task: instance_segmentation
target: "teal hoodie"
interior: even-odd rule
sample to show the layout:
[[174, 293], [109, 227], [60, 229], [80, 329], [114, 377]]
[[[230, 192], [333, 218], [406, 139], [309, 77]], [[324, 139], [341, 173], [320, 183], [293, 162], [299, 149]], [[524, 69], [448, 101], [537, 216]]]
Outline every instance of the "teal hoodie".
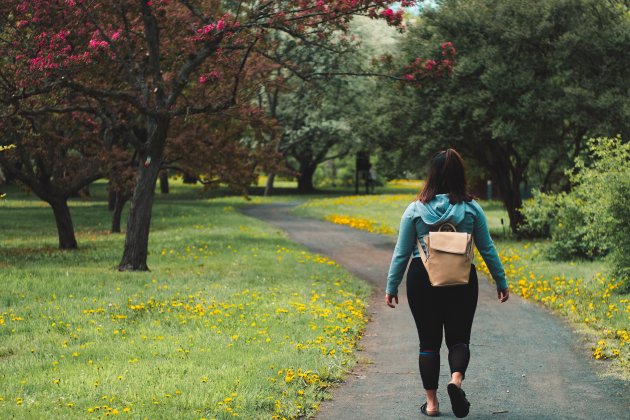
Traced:
[[418, 238], [425, 249], [424, 243], [421, 238], [428, 234], [431, 227], [447, 223], [453, 224], [457, 231], [471, 233], [476, 247], [488, 267], [499, 291], [508, 288], [504, 270], [488, 230], [486, 218], [479, 204], [474, 200], [451, 205], [448, 194], [439, 194], [427, 204], [417, 201], [412, 202], [405, 211], [401, 219], [398, 239], [391, 262], [387, 281], [386, 292], [391, 295], [397, 295], [399, 285], [402, 279], [410, 257], [416, 258], [420, 256], [416, 243]]

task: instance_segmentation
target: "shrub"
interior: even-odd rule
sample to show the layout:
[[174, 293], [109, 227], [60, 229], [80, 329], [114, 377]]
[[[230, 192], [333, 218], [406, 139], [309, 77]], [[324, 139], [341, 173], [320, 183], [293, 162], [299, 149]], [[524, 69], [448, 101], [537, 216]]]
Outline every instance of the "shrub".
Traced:
[[630, 177], [626, 176], [613, 185], [613, 189], [612, 199], [610, 203], [610, 212], [613, 221], [610, 230], [612, 240], [615, 245], [612, 251], [612, 267], [611, 274], [619, 280], [623, 280], [624, 284], [619, 290], [623, 293], [630, 293], [630, 205]]
[[587, 142], [588, 156], [576, 158], [574, 169], [569, 173], [572, 189], [569, 193], [551, 194], [538, 193], [524, 204], [522, 212], [526, 220], [521, 234], [536, 237], [551, 237], [552, 241], [548, 251], [549, 257], [554, 259], [595, 258], [603, 256], [612, 251], [615, 270], [618, 276], [628, 272], [628, 264], [623, 255], [623, 249], [630, 249], [624, 244], [627, 240], [629, 220], [627, 210], [630, 170], [630, 144], [624, 144], [619, 136], [614, 138], [595, 138]]
[[520, 211], [526, 220], [519, 228], [519, 233], [523, 236], [530, 238], [550, 238], [551, 234], [551, 228], [552, 222], [558, 211], [559, 195], [542, 193], [538, 191], [533, 191], [533, 197], [525, 201]]
[[584, 208], [590, 205], [588, 201], [576, 194], [567, 194], [563, 193], [556, 196], [557, 209], [551, 227], [551, 235], [552, 241], [550, 246], [547, 251], [548, 257], [557, 260], [569, 260], [575, 258], [591, 259], [605, 255], [608, 251], [608, 244], [599, 240], [593, 240], [589, 239], [592, 235], [591, 231], [593, 228], [588, 219], [588, 215], [585, 213]]

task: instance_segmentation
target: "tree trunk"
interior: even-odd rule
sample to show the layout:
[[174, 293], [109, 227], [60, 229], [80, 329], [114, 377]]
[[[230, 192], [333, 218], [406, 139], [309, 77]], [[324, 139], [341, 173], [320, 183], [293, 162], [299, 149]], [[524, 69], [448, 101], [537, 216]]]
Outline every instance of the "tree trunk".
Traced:
[[148, 155], [143, 157], [138, 167], [138, 174], [130, 205], [123, 255], [118, 267], [119, 271], [148, 271], [147, 260], [149, 235], [153, 201], [155, 193], [155, 188], [161, 164], [162, 156], [167, 136], [169, 124], [169, 120], [148, 120], [149, 145]]
[[518, 233], [518, 229], [524, 221], [524, 216], [520, 213], [520, 209], [522, 206], [522, 200], [520, 192], [520, 184], [522, 179], [522, 175], [517, 169], [504, 167], [500, 172], [493, 171], [494, 177], [498, 184], [502, 201], [505, 207], [509, 217], [510, 227], [513, 233]]
[[53, 210], [58, 232], [59, 245], [59, 249], [65, 250], [76, 249], [78, 248], [70, 212], [67, 203], [67, 198], [64, 197], [60, 198], [56, 198], [49, 201], [49, 203]]
[[519, 226], [524, 222], [524, 218], [520, 212], [522, 205], [522, 201], [520, 191], [520, 184], [523, 179], [527, 168], [527, 164], [515, 154], [507, 152], [497, 145], [494, 151], [491, 155], [486, 148], [482, 148], [474, 150], [469, 150], [471, 155], [476, 156], [476, 160], [485, 168], [489, 171], [492, 177], [493, 185], [497, 186], [500, 197], [508, 214], [511, 231], [517, 235]]
[[121, 221], [122, 213], [125, 203], [129, 200], [130, 196], [121, 192], [115, 193], [115, 197], [116, 195], [114, 210], [113, 209], [112, 222], [111, 233], [121, 233]]
[[[108, 210], [110, 211], [114, 211], [115, 208], [116, 198], [117, 193], [114, 191], [110, 190], [108, 193]], [[111, 189], [111, 185], [110, 183], [110, 187]]]
[[148, 251], [148, 243], [152, 209], [153, 201], [155, 193], [155, 186], [157, 181], [159, 169], [159, 162], [154, 161], [147, 167], [141, 164], [139, 168], [139, 173], [130, 206], [123, 256], [119, 265], [119, 271], [135, 270], [142, 271], [148, 271], [147, 261]]
[[300, 162], [300, 169], [298, 179], [298, 193], [311, 193], [315, 191], [313, 180], [313, 176], [316, 169], [317, 165], [306, 163]]
[[266, 185], [264, 192], [264, 196], [271, 196], [273, 192], [274, 183], [276, 174], [274, 171], [274, 173], [268, 174]]
[[162, 194], [169, 194], [170, 190], [169, 186], [168, 171], [167, 169], [160, 171], [159, 177], [160, 183], [160, 190]]
[[520, 226], [524, 223], [524, 218], [520, 211], [522, 204], [522, 200], [520, 194], [517, 189], [517, 195], [510, 200], [509, 205], [504, 199], [504, 203], [506, 207], [510, 221], [510, 227], [513, 233], [518, 234], [518, 230]]

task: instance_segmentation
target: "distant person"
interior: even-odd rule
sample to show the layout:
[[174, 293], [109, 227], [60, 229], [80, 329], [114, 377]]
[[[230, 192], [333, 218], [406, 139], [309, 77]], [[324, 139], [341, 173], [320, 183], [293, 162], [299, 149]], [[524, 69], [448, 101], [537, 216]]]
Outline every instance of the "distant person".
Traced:
[[474, 243], [487, 265], [496, 284], [498, 299], [502, 302], [508, 301], [509, 293], [505, 273], [490, 235], [483, 210], [467, 191], [464, 161], [454, 149], [438, 152], [431, 161], [427, 180], [417, 199], [408, 206], [402, 217], [397, 243], [393, 255], [388, 275], [385, 299], [388, 306], [394, 308], [398, 301], [398, 288], [410, 257], [412, 258], [407, 275], [407, 293], [409, 305], [417, 327], [420, 342], [419, 357], [419, 368], [427, 400], [421, 407], [421, 412], [429, 417], [440, 415], [437, 393], [440, 364], [440, 350], [444, 330], [451, 374], [447, 389], [454, 415], [460, 418], [468, 416], [470, 404], [461, 386], [470, 358], [469, 344], [472, 325], [478, 298], [478, 281], [475, 266], [471, 265], [468, 284], [448, 287], [437, 287], [432, 285], [416, 244], [420, 242], [426, 256], [426, 245], [422, 238], [446, 223], [453, 225], [456, 231], [471, 233]]
[[375, 185], [376, 181], [376, 174], [373, 168], [372, 164], [369, 164], [368, 168], [364, 173], [365, 182], [366, 194], [373, 194], [374, 192]]

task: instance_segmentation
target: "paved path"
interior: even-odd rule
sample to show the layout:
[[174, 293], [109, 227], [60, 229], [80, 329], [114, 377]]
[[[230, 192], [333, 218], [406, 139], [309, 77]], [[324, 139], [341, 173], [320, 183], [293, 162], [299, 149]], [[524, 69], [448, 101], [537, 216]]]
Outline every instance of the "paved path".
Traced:
[[[580, 336], [572, 332], [568, 326], [548, 312], [513, 295], [506, 304], [497, 303], [494, 288], [480, 276], [480, 297], [471, 339], [471, 360], [464, 387], [472, 404], [469, 419], [591, 419], [630, 420], [630, 383], [597, 375]], [[417, 367], [418, 336], [406, 301], [406, 291], [403, 283], [400, 292], [400, 306], [393, 310], [385, 306], [383, 293], [386, 275], [394, 245], [393, 239], [317, 220], [299, 218], [287, 213], [292, 204], [268, 204], [249, 207], [246, 214], [259, 218], [287, 232], [289, 237], [313, 251], [330, 257], [352, 273], [374, 285], [375, 291], [368, 309], [371, 321], [361, 342], [362, 351], [358, 353], [361, 362], [348, 376], [347, 381], [333, 392], [333, 399], [321, 404], [317, 419], [362, 419], [416, 419], [422, 417], [419, 411], [424, 395]], [[447, 358], [443, 345], [439, 395], [443, 418], [454, 418], [445, 388], [449, 378]]]

